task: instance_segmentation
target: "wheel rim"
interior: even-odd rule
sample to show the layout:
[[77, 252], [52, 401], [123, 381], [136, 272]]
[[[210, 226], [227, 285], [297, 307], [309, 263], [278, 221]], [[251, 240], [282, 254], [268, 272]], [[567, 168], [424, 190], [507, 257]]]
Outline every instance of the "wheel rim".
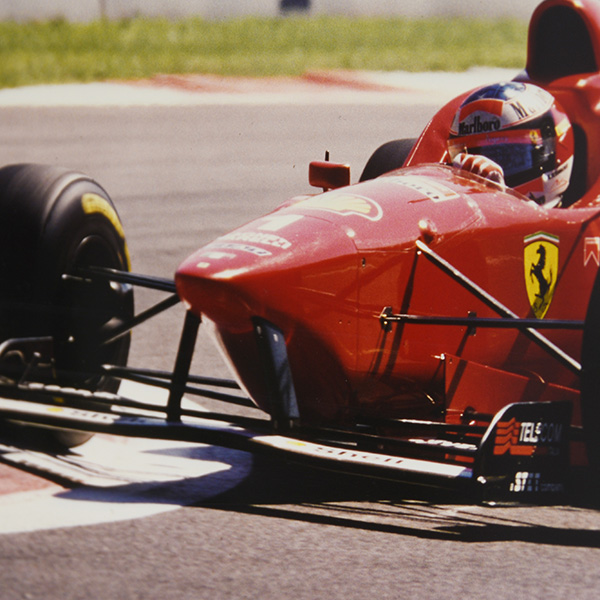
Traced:
[[68, 274], [61, 279], [57, 296], [58, 315], [54, 336], [56, 340], [56, 361], [58, 370], [70, 373], [69, 379], [75, 379], [78, 385], [89, 387], [101, 387], [102, 376], [89, 376], [97, 372], [102, 364], [119, 364], [125, 362], [129, 344], [129, 334], [123, 336], [108, 344], [103, 343], [109, 329], [122, 324], [131, 318], [133, 310], [132, 290], [130, 286], [101, 279], [92, 280], [80, 277], [78, 273], [83, 269], [91, 267], [103, 267], [122, 270], [124, 266], [118, 252], [100, 235], [91, 235], [86, 237], [78, 244], [71, 264], [68, 269]]

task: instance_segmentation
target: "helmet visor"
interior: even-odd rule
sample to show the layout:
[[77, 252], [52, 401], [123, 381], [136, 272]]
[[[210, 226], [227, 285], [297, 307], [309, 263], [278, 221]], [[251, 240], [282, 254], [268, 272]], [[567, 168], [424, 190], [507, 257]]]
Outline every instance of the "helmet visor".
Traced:
[[518, 130], [504, 132], [493, 137], [489, 136], [472, 136], [451, 140], [449, 144], [449, 151], [452, 158], [460, 152], [484, 156], [495, 162], [503, 168], [506, 184], [510, 187], [515, 187], [529, 181], [554, 168], [556, 152], [556, 137], [543, 139], [540, 130]]

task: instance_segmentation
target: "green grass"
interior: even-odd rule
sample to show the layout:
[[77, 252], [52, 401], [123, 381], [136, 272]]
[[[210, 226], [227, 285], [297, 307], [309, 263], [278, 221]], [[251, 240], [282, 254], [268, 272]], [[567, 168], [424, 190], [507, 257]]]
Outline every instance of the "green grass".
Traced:
[[237, 76], [268, 76], [299, 75], [309, 70], [344, 69], [427, 71], [434, 70], [461, 71], [473, 66], [492, 66], [522, 68], [525, 62], [527, 24], [516, 20], [490, 21], [455, 19], [431, 19], [423, 20], [327, 17], [310, 18], [292, 17], [278, 19], [250, 18], [214, 22], [195, 18], [179, 21], [140, 18], [122, 21], [98, 21], [86, 24], [75, 24], [59, 21], [20, 24], [9, 22], [0, 22], [0, 88], [45, 83], [147, 78], [159, 73], [207, 73]]

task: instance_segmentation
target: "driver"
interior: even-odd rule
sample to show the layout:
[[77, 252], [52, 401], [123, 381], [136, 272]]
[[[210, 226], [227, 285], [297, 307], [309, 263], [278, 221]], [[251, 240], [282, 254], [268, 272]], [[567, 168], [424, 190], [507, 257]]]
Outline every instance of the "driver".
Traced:
[[562, 197], [569, 185], [574, 155], [574, 137], [569, 119], [550, 93], [532, 84], [516, 82], [506, 82], [486, 86], [467, 96], [454, 117], [448, 142], [448, 149], [453, 165], [477, 174], [514, 189], [535, 202], [546, 207], [559, 207]]

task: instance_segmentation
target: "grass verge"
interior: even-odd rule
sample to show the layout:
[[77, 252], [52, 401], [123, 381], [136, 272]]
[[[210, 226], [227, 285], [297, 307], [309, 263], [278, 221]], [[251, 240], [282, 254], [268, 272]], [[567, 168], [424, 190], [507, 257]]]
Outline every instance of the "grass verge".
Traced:
[[83, 82], [102, 80], [147, 78], [159, 73], [208, 73], [233, 76], [295, 76], [310, 70], [331, 69], [430, 71], [461, 71], [473, 66], [523, 67], [525, 63], [527, 24], [516, 20], [491, 21], [456, 19], [413, 20], [396, 18], [290, 17], [286, 18], [247, 18], [216, 22], [195, 18], [178, 21], [140, 18], [120, 21], [103, 20], [85, 24], [56, 21], [20, 24], [11, 22], [0, 22], [0, 88], [45, 83]]

